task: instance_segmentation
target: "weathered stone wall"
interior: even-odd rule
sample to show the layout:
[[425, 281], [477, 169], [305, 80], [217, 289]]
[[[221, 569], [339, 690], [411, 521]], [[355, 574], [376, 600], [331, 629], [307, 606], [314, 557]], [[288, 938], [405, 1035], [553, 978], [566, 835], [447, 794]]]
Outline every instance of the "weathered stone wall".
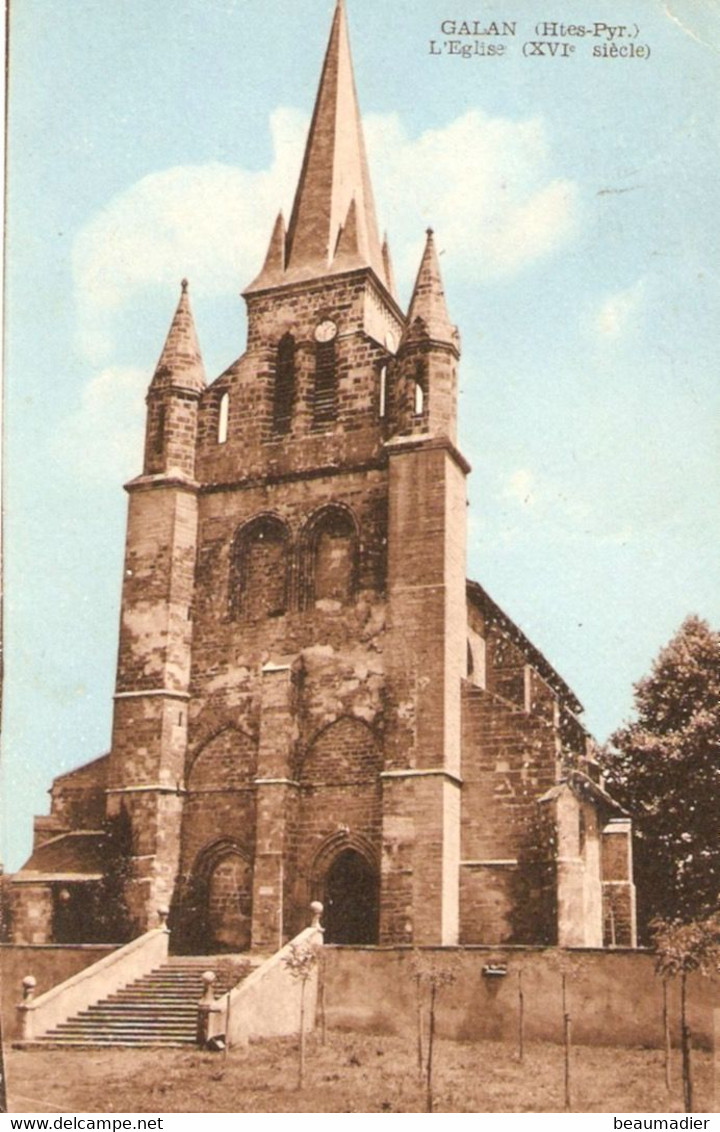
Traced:
[[[195, 494], [168, 484], [151, 485], [140, 483], [132, 489], [129, 503], [116, 693], [121, 694], [160, 689], [186, 692], [190, 658], [191, 624], [188, 614], [192, 599], [195, 565], [197, 512]], [[111, 766], [116, 769], [115, 747]]]
[[603, 921], [603, 935], [605, 946], [636, 946], [636, 898], [632, 867], [632, 841], [630, 820], [612, 820], [602, 831], [601, 842]]
[[[553, 942], [554, 907], [550, 896], [552, 851], [537, 803], [541, 795], [555, 784], [557, 769], [556, 734], [545, 711], [525, 711], [522, 704], [507, 700], [492, 692], [467, 684], [463, 688], [463, 794], [460, 898], [462, 942]], [[496, 679], [491, 661], [488, 665], [488, 683], [492, 686]], [[518, 677], [518, 700], [524, 688], [524, 678]], [[503, 668], [503, 686], [507, 691], [507, 668]]]
[[[196, 474], [203, 483], [234, 483], [269, 474], [284, 475], [311, 472], [327, 466], [350, 466], [376, 457], [386, 424], [380, 417], [380, 368], [391, 358], [386, 347], [366, 334], [368, 294], [380, 295], [377, 285], [366, 270], [288, 288], [248, 296], [248, 338], [246, 354], [204, 393], [200, 406]], [[313, 330], [322, 319], [332, 319], [339, 328], [334, 348], [337, 383], [337, 413], [335, 421], [318, 425], [313, 418], [317, 349]], [[274, 390], [280, 340], [289, 332], [294, 338], [295, 387], [290, 428], [279, 433], [273, 426]], [[229, 420], [227, 442], [218, 444], [218, 417], [220, 401], [226, 391], [229, 395]], [[391, 313], [384, 296], [386, 314], [400, 331], [399, 315]]]
[[[518, 1013], [518, 974], [522, 972], [525, 1035], [528, 1040], [562, 1041], [561, 971], [565, 968], [574, 1044], [662, 1047], [664, 1043], [662, 982], [654, 973], [654, 956], [648, 952], [522, 948], [473, 948], [419, 949], [424, 961], [453, 972], [457, 981], [441, 990], [437, 1002], [437, 1033], [458, 1040], [517, 1041]], [[415, 1040], [417, 1017], [414, 949], [328, 947], [325, 952], [325, 1003], [328, 1026], [350, 1030], [404, 1034], [410, 1044]], [[691, 975], [688, 982], [689, 1020], [694, 1042], [707, 1046], [712, 1042], [712, 1009], [720, 1006], [720, 979]], [[679, 1040], [679, 988], [675, 980], [668, 985], [673, 1043]], [[507, 973], [504, 977], [483, 977], [484, 965], [506, 963]]]
[[168, 470], [181, 473], [190, 478], [194, 476], [197, 420], [198, 392], [170, 388], [151, 391], [147, 399], [147, 412], [144, 468], [145, 474], [157, 474]]
[[62, 830], [71, 829], [101, 829], [105, 818], [105, 790], [107, 785], [108, 755], [95, 760], [55, 779], [51, 789], [51, 822], [46, 825], [41, 821], [35, 825], [35, 847]]
[[19, 944], [44, 944], [53, 939], [54, 902], [52, 886], [45, 883], [15, 884], [8, 886], [8, 896], [10, 919], [10, 939]]
[[[247, 769], [247, 781], [231, 798], [218, 792], [201, 802], [188, 794], [183, 839], [183, 875], [191, 884], [205, 844], [224, 829], [242, 851], [254, 836], [254, 945], [266, 949], [301, 927], [311, 889], [314, 851], [343, 824], [378, 843], [380, 747], [364, 724], [383, 730], [387, 477], [380, 461], [364, 469], [334, 470], [308, 479], [269, 475], [263, 481], [204, 488], [201, 495], [193, 642], [188, 767], [209, 736], [226, 729], [239, 729], [261, 746], [257, 767], [240, 747], [234, 755]], [[348, 780], [341, 763], [321, 780], [305, 783], [303, 766], [315, 737], [338, 720], [353, 728], [362, 781]], [[250, 572], [238, 557], [246, 553], [253, 527], [260, 532], [282, 529], [282, 555], [271, 555], [260, 546]], [[268, 664], [297, 670], [291, 703], [276, 701]], [[253, 601], [249, 591], [255, 585], [274, 596], [271, 606]], [[370, 741], [375, 780], [371, 783], [363, 763]], [[363, 395], [373, 399], [376, 392], [373, 376]], [[233, 809], [234, 833], [226, 819]], [[272, 461], [272, 441], [264, 454]]]
[[389, 571], [388, 721], [384, 786], [384, 834], [382, 939], [400, 942], [407, 940], [456, 942], [458, 929], [459, 806], [458, 799], [461, 743], [460, 688], [467, 666], [465, 582], [465, 467], [445, 439], [394, 443], [390, 454]]
[[19, 1037], [16, 1006], [22, 999], [22, 979], [31, 974], [36, 980], [35, 996], [39, 996], [114, 951], [116, 947], [108, 945], [61, 946], [57, 945], [35, 946], [0, 944], [0, 994], [4, 1040], [9, 1041]]
[[297, 881], [295, 895], [296, 921], [302, 919], [311, 896], [321, 896], [324, 876], [332, 856], [321, 853], [341, 830], [352, 831], [352, 845], [366, 847], [374, 863], [379, 862], [381, 833], [381, 787], [382, 751], [372, 731], [361, 721], [345, 717], [326, 727], [314, 738], [300, 762], [298, 773], [300, 788], [299, 814], [294, 836], [296, 841]]

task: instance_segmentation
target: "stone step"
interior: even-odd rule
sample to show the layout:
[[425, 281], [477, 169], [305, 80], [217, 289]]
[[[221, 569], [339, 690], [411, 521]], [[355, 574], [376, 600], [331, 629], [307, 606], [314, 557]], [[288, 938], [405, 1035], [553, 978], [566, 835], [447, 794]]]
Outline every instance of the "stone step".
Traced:
[[263, 961], [257, 958], [252, 961], [204, 956], [175, 958], [78, 1013], [32, 1043], [33, 1047], [71, 1046], [82, 1048], [111, 1045], [120, 1046], [167, 1046], [190, 1045], [195, 1042], [197, 1019], [197, 1004], [204, 990], [203, 971], [213, 970], [217, 976], [214, 986], [214, 996], [220, 997], [239, 983]]
[[194, 1024], [188, 1024], [181, 1026], [170, 1025], [151, 1027], [136, 1021], [123, 1026], [107, 1023], [101, 1026], [69, 1026], [65, 1028], [58, 1027], [46, 1036], [51, 1039], [59, 1036], [64, 1037], [73, 1035], [86, 1037], [105, 1036], [145, 1035], [149, 1037], [184, 1038], [193, 1038], [197, 1032]]
[[64, 1030], [58, 1029], [47, 1035], [48, 1040], [54, 1040], [68, 1038], [91, 1040], [97, 1038], [108, 1038], [113, 1037], [122, 1039], [142, 1037], [157, 1040], [192, 1040], [196, 1037], [194, 1028], [176, 1029], [147, 1029], [138, 1027], [134, 1028], [109, 1028], [101, 1030], [94, 1028], [76, 1028]]
[[184, 1010], [163, 1010], [162, 1012], [142, 1006], [137, 1008], [116, 1011], [100, 1008], [95, 1009], [91, 1008], [75, 1016], [79, 1021], [98, 1022], [120, 1018], [127, 1019], [131, 1018], [143, 1021], [151, 1021], [157, 1019], [171, 1021], [184, 1021], [197, 1018], [197, 1011], [195, 1007]]
[[82, 1050], [91, 1050], [99, 1047], [128, 1048], [185, 1048], [190, 1045], [194, 1045], [194, 1039], [178, 1039], [172, 1040], [139, 1038], [135, 1039], [116, 1038], [111, 1036], [107, 1038], [45, 1038], [22, 1043], [22, 1048], [28, 1050], [46, 1050], [70, 1048]]

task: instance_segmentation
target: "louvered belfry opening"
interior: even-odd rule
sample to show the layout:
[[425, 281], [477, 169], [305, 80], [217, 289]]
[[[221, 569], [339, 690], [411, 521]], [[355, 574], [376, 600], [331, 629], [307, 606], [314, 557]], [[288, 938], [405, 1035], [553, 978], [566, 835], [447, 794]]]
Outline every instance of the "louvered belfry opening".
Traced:
[[290, 431], [293, 411], [295, 382], [295, 342], [293, 336], [287, 332], [280, 340], [277, 351], [275, 380], [273, 402], [273, 430], [276, 435], [285, 435]]
[[316, 350], [315, 380], [313, 402], [313, 425], [318, 426], [335, 421], [337, 417], [337, 383], [335, 341], [323, 343], [316, 343]]

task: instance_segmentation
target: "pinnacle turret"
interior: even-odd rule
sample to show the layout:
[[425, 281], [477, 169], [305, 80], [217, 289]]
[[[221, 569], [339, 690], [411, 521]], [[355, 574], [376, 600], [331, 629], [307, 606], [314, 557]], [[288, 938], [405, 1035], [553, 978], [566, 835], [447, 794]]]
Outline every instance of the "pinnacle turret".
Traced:
[[381, 250], [385, 272], [386, 284], [391, 295], [394, 297], [396, 296], [394, 273], [390, 253], [387, 233], [385, 233]]
[[152, 379], [151, 389], [155, 390], [171, 387], [180, 387], [201, 391], [205, 386], [205, 373], [189, 301], [187, 280], [183, 279], [181, 285], [181, 295], [171, 323], [170, 328]]
[[407, 333], [411, 333], [419, 319], [425, 333], [433, 340], [457, 345], [457, 331], [449, 318], [434, 239], [433, 231], [430, 227], [427, 231], [427, 240], [417, 276], [407, 317]]
[[341, 1], [336, 6], [295, 199], [281, 257], [276, 254], [278, 228], [276, 224], [264, 267], [247, 291], [316, 278], [360, 267], [370, 267], [385, 286], [389, 283], [377, 228], [374, 205], [352, 67], [344, 5]]

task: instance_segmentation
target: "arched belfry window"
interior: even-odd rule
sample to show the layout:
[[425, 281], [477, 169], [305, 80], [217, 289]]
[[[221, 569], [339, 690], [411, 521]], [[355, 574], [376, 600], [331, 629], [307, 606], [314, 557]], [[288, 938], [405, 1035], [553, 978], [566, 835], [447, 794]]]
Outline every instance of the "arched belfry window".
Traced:
[[288, 593], [289, 534], [285, 525], [278, 517], [269, 514], [259, 516], [243, 526], [237, 533], [232, 547], [229, 590], [229, 611], [232, 618], [254, 621], [283, 614], [287, 607]]
[[295, 391], [295, 342], [292, 334], [286, 333], [280, 340], [277, 350], [273, 396], [273, 432], [279, 435], [283, 435], [289, 432], [291, 425]]
[[218, 421], [217, 440], [218, 444], [224, 444], [227, 440], [228, 434], [229, 412], [229, 392], [224, 392], [220, 399], [218, 411]]
[[344, 603], [351, 599], [357, 587], [358, 555], [358, 538], [356, 524], [349, 510], [338, 505], [325, 507], [308, 522], [303, 542], [304, 569], [303, 574], [303, 599], [306, 606], [326, 600]]
[[335, 340], [316, 342], [315, 351], [315, 376], [313, 396], [313, 422], [316, 426], [332, 422], [337, 418], [337, 392], [336, 347]]

